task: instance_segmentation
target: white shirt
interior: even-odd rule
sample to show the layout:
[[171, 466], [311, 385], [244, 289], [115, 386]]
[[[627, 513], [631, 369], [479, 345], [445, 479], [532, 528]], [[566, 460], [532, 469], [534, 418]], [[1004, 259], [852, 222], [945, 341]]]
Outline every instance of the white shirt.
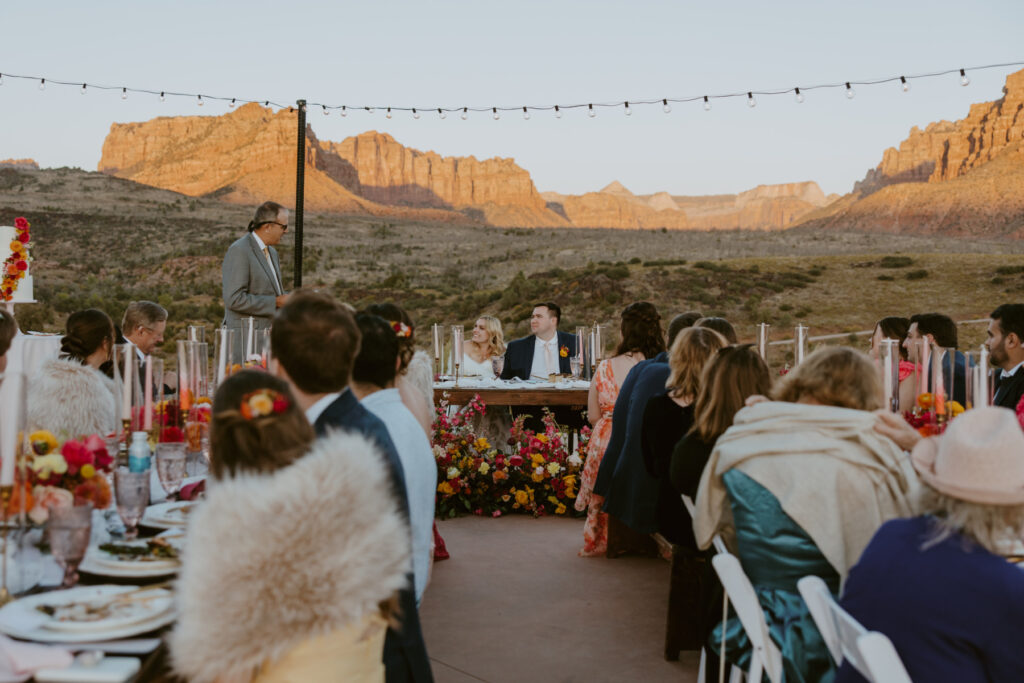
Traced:
[[314, 425], [316, 421], [329, 405], [335, 401], [344, 392], [334, 392], [326, 395], [320, 399], [307, 409], [305, 413], [310, 425]]
[[412, 539], [414, 583], [417, 602], [421, 599], [429, 573], [436, 487], [437, 483], [437, 468], [431, 446], [421, 425], [403, 403], [398, 388], [378, 390], [362, 399], [361, 404], [384, 423], [398, 454], [405, 475]]
[[271, 273], [274, 275], [274, 285], [279, 295], [283, 293], [281, 282], [280, 274], [274, 266], [273, 261], [270, 255], [269, 250], [262, 240], [258, 236], [254, 231], [252, 235], [256, 241], [260, 251], [263, 252], [270, 268]]
[[1014, 367], [1010, 370], [1002, 370], [1000, 376], [1001, 379], [1005, 379], [1014, 376], [1019, 369], [1024, 366], [1024, 362], [1021, 362]]
[[[556, 374], [560, 372], [559, 361], [558, 336], [556, 332], [552, 338], [546, 342], [542, 341], [539, 337], [535, 337], [535, 345], [533, 363], [531, 369], [531, 377], [538, 377], [546, 380], [550, 374]], [[550, 354], [550, 367], [548, 363], [548, 354]]]

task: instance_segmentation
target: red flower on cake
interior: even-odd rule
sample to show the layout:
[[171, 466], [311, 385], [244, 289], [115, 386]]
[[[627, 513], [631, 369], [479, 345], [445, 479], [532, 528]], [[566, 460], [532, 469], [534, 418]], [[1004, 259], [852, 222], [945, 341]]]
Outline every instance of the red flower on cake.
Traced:
[[28, 267], [28, 263], [23, 260], [18, 260], [15, 264], [17, 269], [20, 271], [27, 271]]
[[30, 236], [27, 230], [19, 233], [17, 238], [22, 244], [30, 242]]
[[14, 226], [16, 228], [19, 230], [24, 230], [28, 228], [29, 224], [27, 220], [23, 217], [19, 217], [15, 219]]

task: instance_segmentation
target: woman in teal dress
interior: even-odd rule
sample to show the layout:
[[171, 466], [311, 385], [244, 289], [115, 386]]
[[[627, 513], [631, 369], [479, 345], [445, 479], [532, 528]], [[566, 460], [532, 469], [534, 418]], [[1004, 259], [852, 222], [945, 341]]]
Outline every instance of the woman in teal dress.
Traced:
[[[796, 582], [807, 574], [821, 577], [836, 596], [846, 575], [877, 528], [888, 519], [913, 515], [919, 484], [900, 447], [874, 430], [875, 417], [870, 411], [882, 407], [881, 383], [869, 357], [851, 349], [834, 348], [815, 351], [772, 392], [776, 400], [760, 402], [737, 413], [733, 426], [719, 438], [699, 485], [694, 531], [699, 546], [708, 547], [715, 533], [721, 533], [753, 585], [764, 613], [771, 637], [782, 653], [785, 683], [832, 681], [834, 664], [798, 592]], [[724, 625], [727, 660], [747, 670], [752, 650], [738, 619], [732, 616]], [[722, 628], [719, 624], [708, 643], [717, 654], [721, 646]]]

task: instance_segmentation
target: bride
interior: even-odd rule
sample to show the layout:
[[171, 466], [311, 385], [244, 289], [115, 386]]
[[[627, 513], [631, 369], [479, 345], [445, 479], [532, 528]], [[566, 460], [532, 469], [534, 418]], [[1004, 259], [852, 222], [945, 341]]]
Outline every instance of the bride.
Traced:
[[505, 347], [501, 322], [497, 318], [490, 316], [481, 316], [476, 322], [472, 331], [471, 338], [464, 345], [462, 376], [481, 376], [485, 378], [492, 378], [496, 377], [491, 360], [494, 356], [503, 360]]

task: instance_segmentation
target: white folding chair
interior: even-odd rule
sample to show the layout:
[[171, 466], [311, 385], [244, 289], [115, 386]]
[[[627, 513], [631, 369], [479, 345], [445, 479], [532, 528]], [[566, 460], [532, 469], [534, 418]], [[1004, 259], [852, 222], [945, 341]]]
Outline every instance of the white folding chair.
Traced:
[[807, 576], [798, 581], [798, 589], [805, 602], [814, 621], [837, 665], [847, 660], [858, 672], [872, 683], [912, 683], [892, 643], [883, 633], [869, 632], [834, 600], [824, 580], [817, 576]]
[[712, 560], [714, 567], [752, 646], [752, 656], [750, 668], [747, 675], [750, 683], [759, 683], [764, 672], [772, 683], [780, 683], [782, 679], [782, 654], [770, 637], [764, 614], [752, 585], [744, 573], [739, 561], [735, 556], [726, 552], [717, 554]]
[[[690, 515], [691, 519], [695, 519], [695, 505], [693, 499], [689, 496], [685, 494], [681, 494], [681, 498], [685, 507]], [[716, 534], [712, 539], [712, 543], [715, 549], [716, 553], [726, 553], [728, 552], [724, 543], [720, 535]]]

